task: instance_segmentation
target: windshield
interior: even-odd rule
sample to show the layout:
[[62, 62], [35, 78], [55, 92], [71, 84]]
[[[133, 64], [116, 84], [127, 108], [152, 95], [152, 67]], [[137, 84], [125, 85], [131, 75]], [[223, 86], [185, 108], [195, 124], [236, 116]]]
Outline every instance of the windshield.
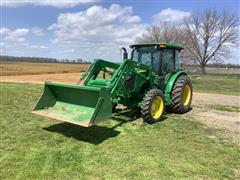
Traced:
[[157, 72], [159, 65], [160, 56], [160, 52], [157, 48], [153, 47], [143, 47], [141, 48], [133, 49], [131, 56], [131, 58], [132, 60], [149, 66], [154, 67], [155, 71]]
[[138, 48], [133, 50], [132, 52], [131, 59], [134, 61], [141, 62], [139, 63], [145, 64], [151, 66], [154, 62], [155, 61], [159, 61], [160, 55], [159, 57], [160, 53], [159, 50], [157, 48], [153, 47], [141, 47], [143, 48]]

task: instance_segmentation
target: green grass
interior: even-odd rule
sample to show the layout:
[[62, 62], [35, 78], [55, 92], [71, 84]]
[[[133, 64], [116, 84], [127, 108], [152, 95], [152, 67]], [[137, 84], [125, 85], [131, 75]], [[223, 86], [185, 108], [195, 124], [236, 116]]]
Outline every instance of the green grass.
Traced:
[[202, 75], [204, 76], [200, 76], [200, 78], [192, 78], [192, 80], [194, 91], [198, 92], [215, 93], [233, 95], [240, 95], [240, 75]]
[[240, 147], [229, 140], [220, 135], [220, 132], [206, 127], [198, 123], [176, 115], [170, 115], [162, 122], [146, 126], [135, 125], [126, 121], [132, 118], [122, 115], [116, 116], [112, 119], [102, 124], [105, 126], [97, 126], [89, 129], [69, 124], [38, 117], [34, 115], [30, 114], [32, 107], [39, 97], [42, 86], [38, 85], [1, 83], [1, 104], [0, 108], [1, 122], [0, 173], [0, 179], [101, 179], [178, 179], [182, 178], [191, 179], [207, 178], [220, 179], [237, 179], [234, 173], [240, 169]]
[[216, 104], [212, 104], [207, 106], [209, 107], [209, 108], [221, 111], [236, 112], [240, 112], [240, 107], [239, 106], [235, 106], [223, 105]]

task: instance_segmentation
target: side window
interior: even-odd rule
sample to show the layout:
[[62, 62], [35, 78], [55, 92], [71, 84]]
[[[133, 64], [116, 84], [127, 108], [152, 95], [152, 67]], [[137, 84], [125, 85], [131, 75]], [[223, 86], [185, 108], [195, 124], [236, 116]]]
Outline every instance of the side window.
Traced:
[[132, 52], [132, 57], [130, 58], [134, 61], [138, 62], [139, 54], [138, 50], [134, 49]]
[[156, 74], [159, 74], [160, 64], [160, 52], [158, 51], [154, 53], [153, 54], [153, 69]]
[[175, 69], [181, 69], [180, 64], [180, 54], [179, 50], [175, 50]]
[[162, 73], [167, 74], [165, 73], [173, 72], [174, 70], [174, 50], [170, 49], [165, 49], [161, 52], [163, 53], [162, 56]]
[[143, 63], [143, 64], [151, 66], [151, 53], [142, 53], [141, 56], [141, 63]]

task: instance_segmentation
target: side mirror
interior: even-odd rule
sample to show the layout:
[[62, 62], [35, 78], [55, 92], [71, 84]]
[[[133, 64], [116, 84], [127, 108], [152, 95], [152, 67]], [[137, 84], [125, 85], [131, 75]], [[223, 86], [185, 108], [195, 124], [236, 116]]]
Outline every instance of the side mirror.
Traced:
[[123, 52], [124, 50], [123, 55], [123, 60], [126, 59], [128, 59], [128, 54], [126, 48], [122, 47]]

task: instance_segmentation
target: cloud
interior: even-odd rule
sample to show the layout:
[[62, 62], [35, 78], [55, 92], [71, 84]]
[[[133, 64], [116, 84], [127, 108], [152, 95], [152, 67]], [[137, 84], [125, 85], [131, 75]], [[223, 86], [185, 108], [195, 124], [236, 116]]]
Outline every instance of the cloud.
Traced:
[[36, 36], [43, 36], [44, 34], [43, 29], [37, 27], [34, 27], [31, 29], [31, 33], [35, 35]]
[[7, 7], [20, 7], [28, 5], [41, 6], [51, 6], [60, 8], [69, 7], [73, 7], [82, 4], [90, 3], [99, 1], [97, 0], [62, 0], [64, 1], [56, 0], [2, 0], [1, 3], [2, 6]]
[[22, 45], [27, 48], [30, 49], [48, 49], [48, 46], [42, 45], [34, 45], [26, 43], [23, 43]]
[[161, 11], [157, 14], [156, 14], [152, 17], [153, 23], [156, 23], [154, 24], [161, 22], [177, 22], [181, 21], [185, 18], [187, 18], [191, 16], [191, 13], [189, 12], [187, 12], [175, 9], [168, 8], [166, 9], [165, 9]]
[[0, 42], [0, 49], [2, 53], [2, 50], [6, 48], [6, 44], [2, 42]]
[[25, 36], [29, 33], [29, 29], [17, 29], [13, 31], [12, 31], [7, 28], [0, 28], [0, 34], [4, 41], [17, 42], [21, 42], [25, 41]]
[[113, 49], [117, 49], [119, 52], [119, 47], [128, 45], [134, 42], [135, 38], [143, 33], [145, 30], [146, 25], [141, 22], [141, 18], [137, 16], [133, 15], [133, 11], [132, 7], [127, 6], [123, 7], [117, 4], [112, 4], [109, 8], [105, 8], [101, 6], [93, 6], [84, 11], [74, 13], [70, 13], [60, 14], [56, 23], [51, 25], [49, 29], [54, 31], [53, 43], [64, 44], [69, 46], [73, 48], [96, 49], [93, 51], [101, 50], [102, 55], [106, 54], [106, 51], [110, 51]]
[[[64, 46], [68, 49], [75, 49], [75, 54], [77, 57], [77, 52], [80, 57], [90, 60], [95, 57], [106, 59], [117, 59], [119, 60], [121, 56], [119, 48], [123, 46], [127, 46], [135, 41], [136, 37], [140, 36], [145, 30], [146, 24], [142, 23], [141, 18], [134, 15], [132, 7], [128, 6], [121, 6], [117, 4], [113, 4], [107, 8], [100, 6], [93, 6], [83, 11], [72, 13], [68, 13], [60, 14], [57, 20], [57, 22], [49, 26], [49, 30], [54, 30], [54, 37], [51, 41], [58, 46]], [[81, 56], [85, 55], [85, 57]]]
[[34, 27], [30, 29], [25, 28], [21, 28], [13, 30], [11, 30], [5, 27], [1, 28], [0, 29], [0, 34], [2, 38], [3, 41], [14, 42], [24, 42], [27, 35], [29, 35], [31, 33], [36, 36], [43, 36], [44, 34], [42, 29], [37, 27]]

